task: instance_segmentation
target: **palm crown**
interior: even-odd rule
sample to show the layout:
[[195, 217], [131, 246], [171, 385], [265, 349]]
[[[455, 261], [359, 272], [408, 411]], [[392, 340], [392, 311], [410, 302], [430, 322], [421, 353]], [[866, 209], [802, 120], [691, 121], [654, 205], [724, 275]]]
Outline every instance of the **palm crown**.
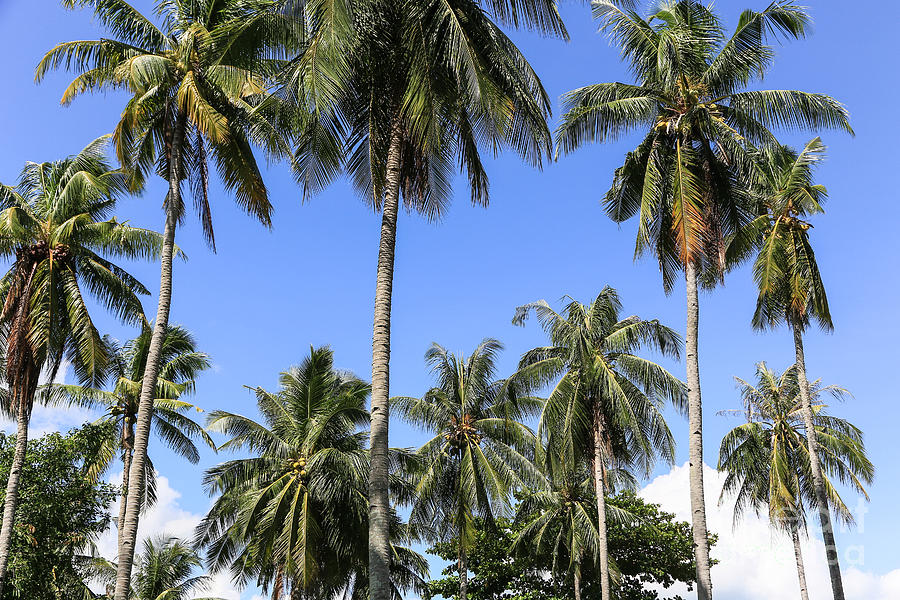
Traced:
[[233, 191], [240, 206], [266, 224], [270, 224], [271, 206], [248, 138], [256, 132], [258, 141], [277, 146], [279, 139], [253, 109], [253, 103], [264, 93], [272, 46], [266, 40], [277, 39], [277, 30], [287, 27], [269, 2], [258, 0], [221, 2], [184, 0], [156, 3], [156, 15], [162, 21], [162, 28], [122, 0], [66, 0], [67, 7], [91, 6], [101, 24], [111, 31], [113, 37], [92, 41], [72, 41], [59, 44], [44, 57], [36, 69], [36, 80], [41, 80], [48, 71], [62, 66], [79, 74], [63, 93], [62, 101], [66, 104], [82, 93], [124, 87], [131, 95], [113, 135], [119, 161], [132, 169], [132, 187], [137, 186], [152, 168], [178, 186], [167, 198], [176, 214], [182, 215], [180, 185], [183, 180], [192, 181], [194, 202], [209, 243], [215, 246], [207, 186], [210, 156], [226, 188]]
[[[758, 511], [765, 506], [772, 524], [785, 529], [805, 524], [805, 510], [818, 506], [810, 469], [808, 445], [804, 423], [796, 368], [792, 366], [779, 376], [762, 363], [757, 366], [756, 386], [737, 378], [744, 406], [739, 412], [746, 415], [747, 423], [734, 428], [722, 440], [719, 457], [719, 469], [726, 473], [720, 501], [733, 494], [735, 499], [735, 520], [748, 509]], [[874, 467], [867, 457], [860, 430], [847, 421], [827, 414], [825, 404], [817, 402], [813, 406], [818, 455], [822, 467], [829, 506], [845, 521], [852, 522], [852, 513], [844, 503], [834, 483], [839, 482], [850, 486], [868, 499], [864, 485], [874, 478]], [[821, 394], [828, 393], [840, 399], [847, 391], [835, 386], [821, 386], [817, 380], [810, 385], [810, 395], [814, 402]]]
[[781, 322], [796, 323], [804, 329], [813, 318], [825, 329], [833, 329], [826, 292], [809, 237], [810, 223], [806, 220], [809, 216], [824, 212], [821, 205], [827, 196], [827, 188], [813, 182], [814, 168], [823, 160], [826, 148], [819, 138], [813, 138], [798, 152], [784, 146], [765, 147], [755, 153], [754, 163], [757, 176], [753, 191], [760, 205], [760, 216], [736, 237], [728, 251], [733, 254], [758, 250], [753, 269], [759, 292], [752, 325], [760, 329], [774, 326]]
[[662, 401], [669, 400], [681, 409], [684, 395], [683, 384], [663, 367], [636, 354], [642, 347], [675, 357], [680, 355], [681, 337], [655, 320], [643, 320], [635, 316], [620, 319], [621, 303], [616, 290], [606, 287], [589, 306], [571, 300], [559, 314], [543, 300], [518, 308], [514, 322], [522, 324], [530, 312], [534, 312], [548, 335], [551, 345], [530, 350], [523, 355], [519, 368], [522, 377], [537, 386], [556, 380], [541, 417], [539, 432], [553, 452], [561, 452], [569, 461], [584, 457], [596, 433], [594, 420], [600, 417], [605, 432], [603, 441], [605, 468], [634, 467], [649, 472], [658, 456], [671, 460], [674, 454], [674, 443], [660, 411]]
[[[204, 478], [208, 489], [219, 497], [197, 531], [197, 543], [208, 546], [207, 557], [213, 569], [230, 568], [242, 581], [255, 576], [262, 586], [277, 588], [280, 584], [316, 598], [344, 588], [349, 567], [357, 580], [365, 578], [365, 544], [359, 544], [367, 529], [368, 453], [364, 446], [368, 416], [365, 406], [370, 386], [354, 376], [334, 370], [331, 350], [315, 348], [302, 364], [281, 374], [278, 393], [254, 388], [264, 425], [244, 416], [217, 410], [209, 415], [209, 429], [231, 437], [219, 449], [248, 450], [251, 457], [232, 460], [211, 469]], [[418, 586], [422, 578], [416, 574], [415, 556], [396, 545], [395, 586]]]
[[144, 322], [144, 315], [138, 295], [150, 293], [137, 280], [107, 258], [151, 258], [159, 252], [160, 238], [157, 233], [133, 227], [109, 217], [118, 199], [126, 190], [126, 174], [107, 165], [104, 153], [106, 137], [94, 141], [77, 155], [55, 162], [27, 163], [15, 187], [0, 185], [0, 254], [13, 260], [11, 268], [0, 281], [1, 322], [7, 345], [6, 368], [11, 389], [26, 391], [17, 385], [28, 379], [31, 392], [20, 398], [14, 394], [13, 401], [29, 401], [37, 384], [37, 370], [45, 368], [52, 378], [65, 357], [73, 366], [79, 379], [97, 384], [104, 378], [108, 360], [100, 335], [92, 320], [85, 296], [89, 294], [128, 324]]
[[523, 389], [510, 379], [496, 379], [496, 358], [503, 345], [492, 339], [485, 339], [469, 357], [457, 356], [435, 343], [426, 354], [426, 363], [430, 365], [438, 383], [421, 398], [397, 397], [391, 398], [391, 406], [402, 418], [429, 431], [434, 436], [422, 446], [419, 453], [422, 458], [421, 472], [415, 474], [416, 499], [411, 516], [411, 522], [432, 525], [439, 519], [447, 519], [463, 544], [469, 543], [476, 517], [491, 522], [497, 512], [506, 511], [509, 493], [518, 485], [539, 480], [540, 476], [529, 459], [534, 447], [534, 433], [519, 421], [539, 411], [541, 400], [522, 394]]
[[467, 176], [473, 202], [487, 204], [489, 186], [478, 149], [510, 147], [535, 164], [549, 152], [550, 135], [545, 119], [551, 109], [548, 96], [522, 54], [482, 7], [485, 3], [501, 21], [532, 24], [544, 31], [562, 34], [564, 30], [553, 0], [470, 2], [451, 0], [368, 0], [360, 3], [315, 1], [297, 4], [304, 17], [317, 25], [300, 46], [298, 57], [281, 76], [282, 92], [269, 100], [291, 108], [281, 116], [297, 134], [293, 161], [296, 177], [308, 194], [326, 187], [339, 173], [346, 172], [360, 194], [380, 209], [386, 190], [389, 171], [394, 170], [407, 207], [433, 217], [440, 215], [451, 196], [453, 172], [461, 167]]
[[[61, 401], [105, 411], [102, 420], [116, 424], [111, 437], [105, 441], [91, 470], [96, 477], [107, 470], [117, 450], [122, 453], [126, 479], [133, 450], [134, 429], [137, 417], [139, 398], [151, 333], [146, 326], [139, 336], [120, 347], [112, 340], [105, 340], [112, 360], [113, 388], [109, 390], [71, 385], [56, 386], [56, 393]], [[184, 328], [176, 325], [167, 328], [161, 356], [161, 367], [153, 409], [153, 426], [158, 436], [169, 448], [195, 465], [201, 457], [193, 440], [198, 439], [214, 450], [216, 445], [200, 424], [191, 419], [186, 413], [191, 410], [201, 410], [181, 398], [193, 392], [196, 377], [210, 366], [209, 356], [196, 350], [195, 338]], [[147, 495], [146, 506], [155, 501], [155, 473], [152, 463], [148, 457], [144, 481]]]
[[647, 20], [613, 0], [597, 0], [592, 4], [594, 15], [614, 42], [637, 79], [637, 84], [613, 83], [594, 84], [569, 92], [564, 98], [566, 112], [557, 132], [559, 152], [567, 153], [587, 142], [612, 140], [629, 131], [646, 127], [646, 136], [618, 170], [603, 202], [610, 217], [620, 223], [639, 213], [636, 253], [654, 251], [659, 261], [666, 290], [671, 288], [677, 268], [690, 262], [720, 272], [726, 267], [725, 241], [755, 216], [740, 184], [747, 179], [750, 160], [744, 144], [775, 145], [771, 128], [811, 129], [836, 128], [852, 132], [844, 106], [828, 96], [793, 90], [747, 91], [752, 80], [762, 77], [774, 59], [774, 51], [765, 41], [771, 37], [803, 37], [810, 20], [802, 8], [790, 1], [774, 2], [762, 12], [744, 11], [731, 38], [726, 37], [720, 21], [711, 8], [693, 0], [667, 1]]

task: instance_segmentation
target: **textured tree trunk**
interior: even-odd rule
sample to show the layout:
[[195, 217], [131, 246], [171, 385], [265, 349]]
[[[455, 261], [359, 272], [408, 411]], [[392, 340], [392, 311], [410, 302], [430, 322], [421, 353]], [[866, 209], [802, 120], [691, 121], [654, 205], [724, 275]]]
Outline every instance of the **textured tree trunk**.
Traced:
[[829, 506], [822, 473], [817, 451], [817, 442], [805, 363], [802, 329], [795, 319], [792, 324], [795, 349], [797, 373], [801, 399], [803, 420], [806, 431], [810, 461], [810, 466], [817, 503], [819, 517], [826, 553], [834, 600], [845, 600], [838, 555], [829, 510]]
[[390, 600], [391, 591], [389, 575], [390, 555], [389, 523], [390, 511], [388, 488], [389, 390], [390, 332], [393, 272], [397, 222], [399, 210], [401, 151], [401, 135], [399, 123], [394, 123], [387, 159], [386, 184], [377, 267], [374, 319], [371, 398], [369, 508], [369, 554], [370, 600]]
[[791, 525], [791, 534], [793, 545], [800, 589], [800, 594], [801, 600], [809, 600], [807, 585], [798, 530], [796, 524]]
[[125, 422], [123, 425], [122, 440], [123, 456], [123, 482], [122, 480], [119, 514], [117, 525], [118, 537], [118, 545], [121, 547], [123, 536], [124, 523], [126, 519], [127, 498], [129, 486], [130, 471], [133, 455], [133, 447], [134, 427], [129, 417], [125, 417]]
[[458, 563], [459, 583], [459, 596], [458, 600], [466, 600], [468, 584], [467, 557], [465, 548], [462, 542], [460, 543]]
[[699, 368], [698, 346], [699, 304], [696, 265], [689, 261], [685, 268], [687, 311], [686, 354], [689, 433], [689, 471], [693, 542], [696, 567], [698, 600], [711, 600], [712, 596], [708, 536], [704, 494], [703, 471], [702, 410]]
[[581, 600], [581, 566], [580, 561], [575, 565], [573, 586], [574, 588], [574, 600]]
[[593, 442], [593, 475], [595, 490], [598, 519], [598, 560], [600, 576], [601, 600], [611, 600], [610, 588], [607, 528], [605, 494], [606, 485], [604, 444], [605, 436], [605, 427], [599, 411], [595, 406], [593, 417], [594, 421]]
[[5, 581], [11, 544], [21, 476], [26, 456], [30, 413], [29, 409], [33, 400], [33, 392], [32, 397], [27, 401], [23, 399], [18, 399], [16, 445], [13, 460], [8, 478], [5, 497], [2, 524], [0, 531], [0, 593], [2, 593]]
[[136, 543], [144, 475], [158, 372], [162, 348], [168, 324], [172, 293], [172, 270], [177, 220], [177, 206], [181, 204], [180, 185], [179, 150], [184, 138], [184, 122], [182, 117], [176, 124], [169, 152], [169, 190], [166, 205], [166, 218], [162, 241], [160, 287], [158, 306], [144, 371], [136, 421], [133, 458], [129, 473], [129, 485], [124, 524], [121, 533], [114, 600], [128, 600], [132, 567]]

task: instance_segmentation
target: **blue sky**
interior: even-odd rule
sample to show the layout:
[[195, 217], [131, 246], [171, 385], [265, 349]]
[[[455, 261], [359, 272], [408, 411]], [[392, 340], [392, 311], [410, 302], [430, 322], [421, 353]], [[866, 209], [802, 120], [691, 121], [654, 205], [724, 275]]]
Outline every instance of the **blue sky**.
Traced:
[[[684, 332], [683, 285], [666, 297], [653, 261], [632, 262], [634, 222], [617, 226], [605, 217], [599, 202], [624, 154], [637, 142], [633, 136], [616, 143], [588, 147], [538, 172], [509, 155], [488, 160], [492, 200], [489, 209], [471, 207], [462, 181], [454, 206], [440, 224], [403, 214], [398, 227], [391, 373], [392, 395], [420, 395], [431, 383], [421, 358], [432, 341], [466, 353], [484, 337], [496, 337], [506, 344], [500, 367], [510, 372], [522, 352], [544, 341], [534, 321], [519, 329], [509, 323], [515, 306], [544, 297], [553, 304], [565, 293], [587, 302], [607, 283], [619, 289], [627, 313], [657, 319]], [[813, 238], [828, 289], [836, 329], [832, 335], [811, 331], [806, 344], [810, 375], [848, 388], [856, 397], [831, 409], [861, 427], [878, 471], [863, 529], [839, 535], [839, 544], [865, 547], [861, 569], [878, 575], [899, 568], [895, 544], [900, 522], [895, 512], [900, 482], [893, 408], [897, 400], [892, 384], [900, 327], [893, 316], [900, 297], [896, 235], [878, 226], [897, 221], [895, 126], [887, 101], [899, 93], [895, 25], [900, 13], [895, 3], [879, 3], [878, 10], [852, 10], [846, 2], [809, 0], [815, 25], [812, 37], [779, 48], [777, 61], [761, 89], [791, 88], [831, 94], [848, 106], [857, 136], [822, 131], [830, 153], [817, 178], [830, 189], [826, 215], [814, 222]], [[241, 213], [215, 182], [212, 191], [218, 255], [206, 250], [196, 223], [189, 220], [177, 235], [190, 260], [176, 265], [172, 320], [191, 328], [216, 366], [198, 382], [197, 404], [255, 415], [254, 403], [243, 385], [275, 387], [278, 372], [302, 359], [311, 345], [331, 344], [337, 364], [367, 378], [370, 372], [371, 326], [379, 219], [341, 182], [305, 204], [284, 165], [271, 165], [264, 174], [276, 207], [275, 227], [268, 231]], [[0, 0], [0, 57], [5, 93], [0, 96], [0, 182], [12, 183], [24, 162], [50, 160], [72, 153], [113, 128], [124, 101], [118, 93], [79, 98], [68, 108], [58, 104], [70, 76], [52, 73], [40, 86], [33, 83], [33, 70], [43, 53], [61, 40], [97, 38], [101, 33], [87, 11], [68, 12], [52, 0]], [[701, 298], [701, 374], [704, 399], [706, 462], [714, 466], [720, 437], [737, 422], [714, 414], [739, 403], [732, 376], [751, 377], [759, 359], [781, 370], [794, 359], [789, 332], [754, 333], [748, 325], [756, 295], [748, 268], [732, 273], [725, 286]], [[514, 35], [554, 99], [571, 88], [598, 81], [630, 81], [616, 54], [590, 20], [589, 9], [579, 2], [563, 2], [563, 12], [573, 40], [569, 43], [518, 33]], [[200, 467], [192, 467], [153, 445], [154, 462], [177, 491], [180, 510], [202, 514], [210, 503], [200, 484], [201, 468], [215, 463], [216, 457], [206, 452]], [[141, 197], [123, 201], [118, 215], [142, 227], [161, 228], [164, 185], [157, 179]], [[765, 0], [722, 0], [716, 4], [731, 27], [744, 7], [763, 8]], [[400, 422], [392, 424], [392, 445], [415, 446], [423, 437]], [[669, 423], [679, 442], [678, 465], [687, 460], [686, 422], [673, 413]], [[157, 289], [158, 266], [138, 263], [132, 269], [150, 289]], [[97, 311], [103, 329], [124, 341], [134, 334]], [[782, 134], [783, 141], [800, 145], [814, 134]], [[69, 426], [75, 418], [43, 414], [52, 423]], [[673, 371], [683, 377], [683, 365], [672, 364]], [[144, 303], [151, 315], [156, 298]]]

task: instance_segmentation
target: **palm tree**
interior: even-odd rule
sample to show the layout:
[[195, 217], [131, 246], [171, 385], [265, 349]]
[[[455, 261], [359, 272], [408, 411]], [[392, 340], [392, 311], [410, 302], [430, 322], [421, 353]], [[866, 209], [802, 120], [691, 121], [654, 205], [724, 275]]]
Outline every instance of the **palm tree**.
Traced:
[[844, 596], [838, 555], [830, 516], [827, 510], [827, 487], [820, 463], [817, 431], [813, 429], [814, 415], [811, 399], [808, 392], [803, 335], [812, 318], [826, 331], [832, 330], [833, 326], [824, 285], [809, 237], [810, 223], [805, 220], [808, 216], [824, 212], [821, 205], [827, 196], [825, 186], [813, 184], [813, 169], [824, 158], [826, 149], [818, 137], [809, 141], [800, 153], [783, 146], [766, 147], [755, 153], [755, 173], [754, 190], [760, 216], [741, 233], [729, 249], [736, 255], [758, 250], [753, 273], [759, 290], [756, 308], [752, 322], [755, 329], [774, 328], [784, 322], [792, 329], [795, 351], [795, 358], [805, 423], [811, 434], [807, 438], [811, 460], [812, 481], [815, 488], [833, 593], [835, 600], [843, 600]]
[[[203, 565], [195, 550], [177, 538], [162, 536], [157, 537], [145, 540], [143, 553], [135, 557], [135, 571], [128, 595], [129, 600], [224, 600], [220, 598], [208, 597], [199, 598], [193, 595], [206, 590], [211, 583], [209, 575], [193, 575]], [[112, 588], [116, 579], [116, 565], [102, 559], [96, 559], [90, 564], [88, 571], [93, 580], [107, 585], [107, 589]]]
[[[211, 493], [219, 496], [197, 530], [196, 545], [207, 548], [207, 561], [214, 571], [228, 568], [240, 584], [255, 578], [259, 585], [277, 594], [287, 590], [292, 598], [329, 598], [339, 591], [351, 591], [350, 596], [361, 599], [367, 587], [367, 545], [361, 542], [367, 533], [368, 452], [364, 445], [368, 415], [365, 406], [370, 387], [363, 381], [334, 369], [332, 352], [326, 348], [313, 349], [301, 365], [282, 373], [277, 394], [253, 387], [264, 423], [221, 410], [209, 414], [209, 429], [231, 436], [219, 449], [247, 450], [250, 457], [228, 461], [209, 470], [203, 480]], [[406, 588], [420, 589], [424, 565], [407, 548], [394, 545], [394, 599]], [[395, 533], [403, 529], [393, 515]], [[403, 453], [394, 454], [399, 465]]]
[[[800, 534], [806, 531], [806, 507], [819, 507], [820, 500], [813, 481], [808, 439], [810, 430], [823, 442], [820, 451], [827, 496], [825, 511], [832, 507], [838, 516], [849, 524], [853, 521], [852, 514], [833, 485], [832, 479], [848, 485], [869, 499], [863, 484], [873, 481], [874, 467], [867, 457], [860, 430], [845, 420], [825, 414], [825, 405], [818, 402], [814, 408], [814, 430], [807, 429], [798, 368], [794, 364], [779, 376], [763, 363], [757, 365], [756, 386], [738, 378], [744, 407], [738, 412], [746, 415], [748, 422], [733, 429], [723, 438], [720, 449], [718, 469], [726, 473], [720, 503], [729, 495], [735, 495], [735, 521], [749, 508], [758, 513], [766, 508], [773, 527], [789, 533], [793, 543], [802, 600], [808, 600], [805, 573], [800, 545]], [[847, 391], [835, 386], [821, 387], [816, 380], [809, 391], [813, 399], [826, 392], [840, 399]]]
[[425, 358], [438, 383], [421, 398], [397, 397], [391, 399], [391, 407], [406, 420], [430, 432], [433, 436], [418, 451], [422, 465], [414, 475], [415, 495], [410, 518], [411, 523], [425, 525], [446, 524], [434, 533], [446, 539], [458, 538], [459, 600], [465, 600], [467, 592], [467, 551], [473, 540], [477, 519], [491, 526], [496, 514], [507, 510], [510, 493], [517, 487], [540, 482], [541, 476], [525, 452], [534, 448], [534, 432], [518, 421], [539, 411], [540, 399], [522, 395], [518, 385], [511, 379], [495, 380], [497, 356], [503, 346], [497, 341], [489, 338], [482, 341], [470, 357], [457, 356], [435, 343], [426, 353]]
[[620, 50], [638, 83], [605, 83], [590, 85], [570, 92], [563, 97], [566, 111], [557, 132], [558, 153], [570, 153], [585, 143], [611, 141], [628, 132], [644, 128], [646, 136], [615, 173], [612, 186], [603, 199], [607, 214], [618, 223], [639, 214], [636, 256], [651, 250], [659, 261], [665, 291], [671, 291], [678, 270], [684, 270], [687, 299], [686, 357], [689, 423], [689, 453], [692, 523], [700, 600], [709, 600], [712, 594], [703, 479], [702, 420], [698, 349], [698, 276], [703, 275], [714, 285], [726, 268], [725, 241], [755, 216], [745, 190], [751, 158], [743, 144], [771, 145], [776, 143], [770, 128], [806, 129], [837, 128], [852, 132], [844, 106], [828, 96], [793, 90], [747, 90], [752, 81], [763, 76], [775, 57], [767, 39], [804, 37], [810, 19], [804, 9], [787, 0], [772, 2], [763, 12], [743, 11], [733, 36], [728, 37], [713, 9], [694, 0], [668, 0], [647, 20], [613, 0], [594, 0], [592, 13]]
[[99, 138], [77, 154], [59, 161], [26, 164], [15, 187], [0, 184], [0, 255], [13, 262], [0, 282], [0, 334], [5, 345], [5, 380], [9, 390], [8, 407], [17, 420], [16, 450], [7, 483], [0, 540], [0, 591], [6, 574], [20, 480], [27, 444], [28, 426], [41, 372], [53, 381], [64, 361], [72, 365], [79, 381], [97, 386], [104, 378], [109, 361], [84, 297], [88, 293], [127, 324], [145, 321], [138, 295], [149, 292], [123, 269], [105, 257], [150, 258], [159, 255], [160, 235], [109, 218], [117, 200], [127, 191], [127, 177], [121, 170], [113, 170], [104, 159], [108, 137]]
[[595, 492], [598, 523], [597, 545], [602, 600], [610, 599], [605, 497], [610, 488], [608, 469], [636, 468], [649, 475], [658, 456], [670, 462], [674, 461], [674, 441], [661, 412], [663, 401], [667, 400], [682, 408], [684, 392], [683, 384], [663, 367], [634, 353], [646, 348], [677, 358], [680, 354], [681, 337], [655, 320], [647, 321], [634, 316], [620, 319], [622, 305], [616, 291], [607, 285], [589, 306], [570, 299], [560, 315], [543, 300], [519, 307], [513, 322], [521, 325], [533, 311], [550, 339], [550, 346], [536, 348], [524, 354], [518, 366], [522, 377], [539, 385], [558, 379], [541, 414], [539, 436], [546, 439], [548, 448], [555, 449], [570, 461], [584, 460], [590, 467]]
[[[575, 460], [556, 450], [545, 449], [540, 464], [546, 482], [538, 489], [529, 491], [517, 508], [516, 521], [521, 527], [515, 537], [512, 552], [535, 553], [551, 557], [551, 575], [560, 573], [567, 577], [571, 572], [575, 600], [581, 600], [582, 584], [586, 565], [592, 571], [598, 563], [598, 535], [595, 491], [592, 474], [583, 460]], [[624, 470], [608, 470], [607, 475], [610, 485], [610, 492], [637, 488], [637, 482], [631, 473]], [[610, 521], [631, 522], [635, 516], [609, 503], [606, 507]], [[610, 560], [610, 572], [616, 573], [615, 564]]]
[[[112, 340], [107, 340], [114, 378], [113, 390], [71, 385], [56, 386], [62, 401], [90, 408], [100, 408], [105, 412], [100, 421], [113, 423], [115, 427], [109, 430], [112, 436], [104, 442], [90, 471], [97, 478], [106, 471], [119, 451], [123, 465], [123, 479], [118, 522], [124, 524], [129, 486], [129, 473], [134, 454], [134, 429], [137, 416], [140, 391], [150, 343], [151, 329], [145, 327], [139, 336], [120, 347]], [[161, 352], [161, 364], [153, 407], [152, 426], [159, 437], [172, 451], [196, 465], [200, 457], [194, 439], [202, 440], [210, 449], [217, 450], [214, 442], [201, 426], [184, 413], [194, 410], [201, 412], [200, 408], [181, 399], [194, 391], [196, 377], [210, 366], [209, 356], [196, 350], [195, 338], [185, 328], [176, 325], [168, 328]], [[148, 508], [155, 500], [155, 474], [152, 462], [148, 457], [145, 464], [143, 506]]]
[[207, 191], [210, 155], [225, 187], [234, 193], [237, 204], [264, 224], [270, 226], [272, 209], [248, 136], [276, 148], [280, 138], [253, 109], [253, 103], [263, 94], [270, 50], [266, 41], [278, 37], [283, 21], [271, 8], [272, 2], [248, 0], [157, 0], [156, 12], [163, 24], [162, 29], [123, 0], [65, 0], [66, 7], [91, 6], [98, 21], [112, 32], [112, 38], [61, 43], [46, 54], [36, 69], [36, 80], [41, 80], [49, 70], [63, 66], [79, 74], [62, 95], [65, 104], [81, 93], [123, 88], [131, 94], [114, 134], [118, 159], [132, 170], [132, 186], [139, 186], [148, 171], [155, 169], [167, 182], [159, 299], [140, 396], [130, 480], [139, 483], [130, 489], [118, 564], [119, 572], [115, 600], [126, 600], [135, 546], [141, 493], [161, 351], [167, 330], [172, 292], [172, 264], [176, 226], [185, 212], [181, 185], [192, 183], [194, 202], [208, 242], [214, 248], [213, 228]]
[[388, 515], [389, 377], [391, 309], [396, 233], [401, 203], [408, 209], [437, 220], [445, 211], [451, 197], [453, 172], [461, 167], [468, 180], [473, 204], [488, 205], [488, 181], [479, 149], [510, 147], [536, 167], [550, 151], [550, 135], [545, 121], [550, 111], [549, 98], [526, 59], [494, 21], [532, 27], [549, 34], [566, 36], [554, 0], [367, 0], [359, 2], [312, 0], [294, 4], [306, 12], [297, 19], [315, 25], [293, 65], [284, 76], [284, 97], [292, 100], [300, 116], [293, 118], [297, 142], [293, 160], [295, 174], [307, 195], [326, 186], [343, 171], [364, 199], [382, 216], [377, 263], [373, 335], [371, 426], [370, 554], [373, 600], [386, 600], [389, 557]]

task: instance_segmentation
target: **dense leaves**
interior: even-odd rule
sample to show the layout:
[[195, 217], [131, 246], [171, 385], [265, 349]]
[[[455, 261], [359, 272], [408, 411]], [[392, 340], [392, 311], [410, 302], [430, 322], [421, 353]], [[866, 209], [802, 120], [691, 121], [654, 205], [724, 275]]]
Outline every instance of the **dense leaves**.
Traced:
[[[67, 434], [53, 433], [29, 442], [23, 474], [24, 482], [19, 491], [19, 501], [7, 582], [3, 596], [4, 600], [26, 598], [30, 600], [82, 600], [85, 588], [83, 578], [91, 545], [112, 522], [108, 508], [118, 493], [115, 487], [95, 480], [89, 473], [89, 466], [93, 463], [110, 428], [110, 424], [94, 425], [88, 424]], [[0, 477], [7, 478], [14, 450], [15, 438], [0, 434]]]
[[[661, 511], [657, 505], [647, 503], [631, 493], [625, 492], [606, 499], [610, 506], [629, 512], [640, 520], [636, 523], [612, 524], [609, 528], [609, 545], [611, 556], [621, 573], [617, 593], [620, 600], [652, 600], [669, 596], [642, 589], [643, 583], [654, 583], [666, 587], [676, 582], [691, 584], [694, 578], [690, 524], [675, 520], [672, 514]], [[500, 518], [493, 529], [479, 523], [469, 555], [470, 580], [468, 591], [472, 600], [551, 600], [572, 598], [572, 576], [548, 577], [553, 571], [553, 554], [530, 547], [510, 551], [524, 525]], [[445, 577], [431, 582], [428, 587], [432, 595], [455, 599], [458, 591], [457, 567], [454, 563], [444, 570]], [[594, 600], [600, 597], [596, 565], [585, 564], [581, 596], [586, 600]], [[456, 561], [456, 543], [452, 540], [434, 545], [429, 551], [443, 559]]]

